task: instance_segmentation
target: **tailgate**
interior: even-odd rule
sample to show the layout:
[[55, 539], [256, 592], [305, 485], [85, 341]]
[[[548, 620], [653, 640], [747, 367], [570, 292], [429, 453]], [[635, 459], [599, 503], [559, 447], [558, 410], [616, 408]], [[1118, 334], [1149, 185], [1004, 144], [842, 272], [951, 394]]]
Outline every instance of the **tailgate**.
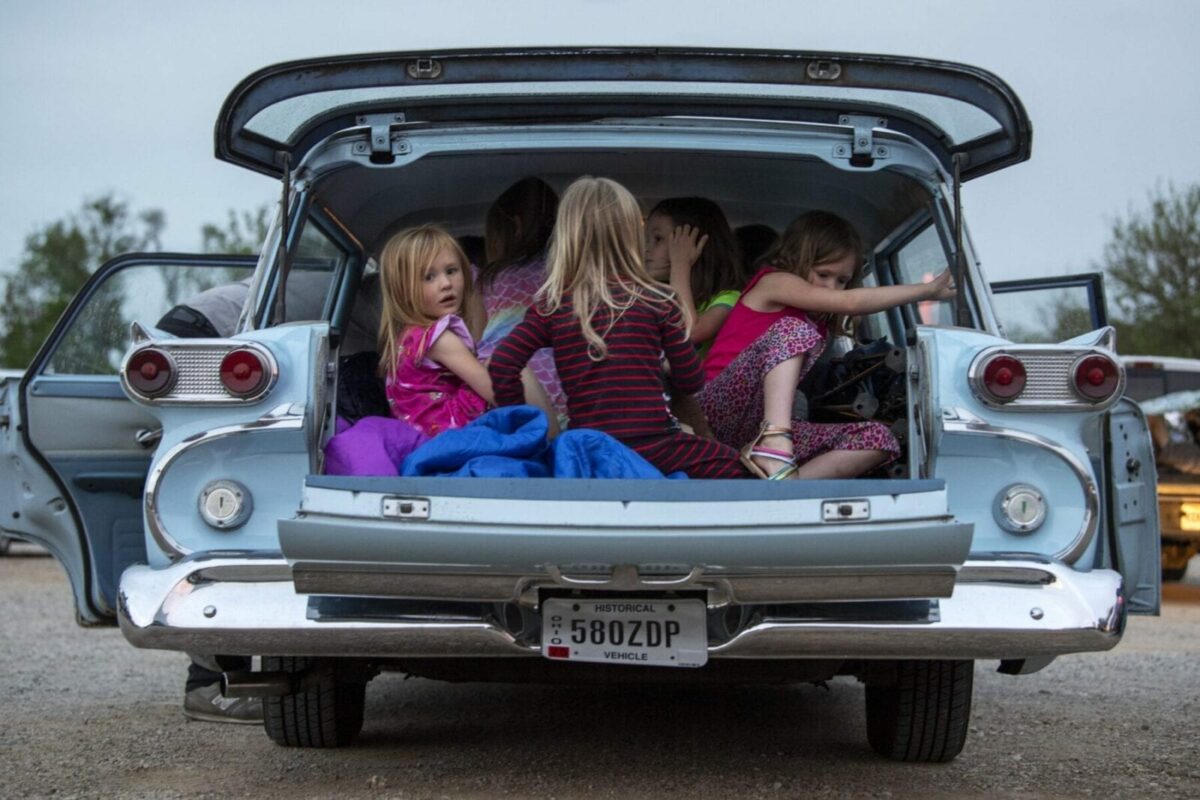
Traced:
[[279, 522], [280, 541], [299, 593], [533, 604], [540, 588], [565, 588], [617, 591], [705, 590], [713, 601], [753, 603], [948, 597], [971, 545], [972, 525], [955, 521], [948, 512], [943, 480], [878, 480], [791, 482], [432, 478], [360, 478], [309, 476], [298, 516]]

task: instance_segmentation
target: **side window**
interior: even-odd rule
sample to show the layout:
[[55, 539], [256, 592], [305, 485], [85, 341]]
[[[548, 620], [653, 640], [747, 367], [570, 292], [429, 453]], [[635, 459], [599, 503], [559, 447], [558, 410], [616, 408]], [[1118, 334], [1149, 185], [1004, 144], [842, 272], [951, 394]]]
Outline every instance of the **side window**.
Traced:
[[254, 269], [251, 262], [244, 266], [160, 264], [150, 261], [119, 267], [94, 287], [70, 320], [41, 375], [115, 375], [130, 343], [131, 322], [137, 321], [148, 327], [154, 326], [167, 311], [188, 298], [208, 289], [248, 278]]
[[[900, 248], [894, 255], [895, 281], [900, 284], [929, 282], [948, 267], [946, 254], [934, 225], [929, 225]], [[927, 325], [950, 326], [955, 324], [954, 308], [952, 303], [945, 301], [924, 301], [916, 304], [917, 323]]]
[[[891, 333], [887, 312], [883, 311], [863, 316], [856, 320], [854, 334], [859, 341], [871, 341], [883, 338], [890, 340], [894, 338]], [[860, 286], [867, 287], [874, 287], [880, 285], [873, 271], [864, 276]]]
[[1058, 343], [1087, 333], [1108, 324], [1101, 278], [1099, 274], [1082, 274], [997, 282], [992, 284], [993, 308], [1003, 334], [1014, 342], [1025, 343]]
[[282, 308], [277, 301], [273, 324], [307, 321], [318, 321], [325, 318], [326, 309], [342, 268], [347, 260], [347, 254], [310, 216], [304, 227], [291, 255], [291, 266], [286, 279], [286, 286]]

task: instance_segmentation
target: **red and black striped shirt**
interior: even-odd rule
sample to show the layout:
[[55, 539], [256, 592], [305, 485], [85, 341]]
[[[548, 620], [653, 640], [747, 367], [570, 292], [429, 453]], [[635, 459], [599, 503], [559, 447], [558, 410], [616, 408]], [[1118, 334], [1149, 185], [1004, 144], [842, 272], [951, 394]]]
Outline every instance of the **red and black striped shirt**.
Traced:
[[[694, 348], [685, 335], [681, 314], [674, 303], [641, 299], [624, 311], [604, 338], [609, 350], [604, 361], [594, 361], [589, 357], [588, 346], [568, 295], [558, 309], [545, 316], [534, 307], [496, 349], [488, 366], [497, 406], [524, 403], [520, 373], [534, 352], [543, 347], [552, 347], [555, 363], [566, 398], [571, 428], [597, 428], [621, 440], [660, 435], [679, 429], [669, 410], [662, 362], [664, 355], [670, 367], [670, 391], [692, 395], [703, 386], [703, 372]], [[602, 305], [595, 315], [592, 327], [603, 333], [613, 311]]]

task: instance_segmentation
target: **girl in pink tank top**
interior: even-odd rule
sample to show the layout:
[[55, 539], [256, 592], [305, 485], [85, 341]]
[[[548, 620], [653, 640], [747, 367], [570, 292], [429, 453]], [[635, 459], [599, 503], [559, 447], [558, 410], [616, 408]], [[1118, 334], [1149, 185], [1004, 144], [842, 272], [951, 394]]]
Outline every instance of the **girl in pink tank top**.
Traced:
[[467, 301], [473, 291], [471, 275], [465, 255], [453, 237], [439, 227], [428, 225], [402, 231], [387, 242], [379, 257], [383, 302], [380, 336], [381, 350], [380, 370], [385, 379], [385, 391], [392, 416], [410, 424], [427, 436], [465, 425], [483, 413], [493, 400], [490, 376], [475, 354], [475, 343], [462, 316], [469, 316]]
[[927, 300], [946, 300], [956, 293], [948, 270], [934, 278], [931, 283], [867, 288], [855, 287], [864, 258], [862, 242], [850, 223], [828, 212], [809, 212], [796, 219], [762, 260], [767, 264], [755, 274], [721, 328], [705, 363], [706, 385], [697, 397], [719, 441], [741, 448], [743, 464], [759, 478], [847, 478], [859, 475], [898, 455], [900, 447], [887, 427], [877, 422], [819, 424], [793, 419], [792, 407], [798, 385], [825, 347], [830, 319], [873, 313], [896, 306]]

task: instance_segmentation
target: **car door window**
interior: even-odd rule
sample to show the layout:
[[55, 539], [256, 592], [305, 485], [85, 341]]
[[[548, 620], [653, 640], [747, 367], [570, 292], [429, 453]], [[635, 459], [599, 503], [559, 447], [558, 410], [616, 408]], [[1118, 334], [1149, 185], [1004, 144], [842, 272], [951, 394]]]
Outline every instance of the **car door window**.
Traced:
[[1019, 343], [1059, 343], [1087, 333], [1108, 324], [1100, 275], [1083, 274], [1069, 276], [1038, 278], [992, 283], [993, 309], [1003, 334], [1012, 341]]
[[212, 287], [249, 278], [251, 266], [167, 266], [150, 262], [130, 264], [109, 277], [95, 289], [70, 322], [41, 375], [116, 375], [124, 353], [130, 344], [131, 324], [136, 321], [151, 327], [176, 303]]
[[274, 316], [275, 324], [318, 321], [326, 319], [336, 281], [348, 259], [348, 253], [339, 246], [332, 236], [325, 232], [314, 218], [309, 217], [294, 247], [289, 268], [284, 279], [286, 288], [282, 305], [277, 300]]
[[[896, 252], [893, 260], [896, 284], [928, 283], [948, 268], [947, 255], [934, 225], [928, 225], [919, 233], [910, 239]], [[931, 301], [915, 303], [916, 323], [925, 325], [950, 326], [955, 324], [954, 307], [950, 301]]]

